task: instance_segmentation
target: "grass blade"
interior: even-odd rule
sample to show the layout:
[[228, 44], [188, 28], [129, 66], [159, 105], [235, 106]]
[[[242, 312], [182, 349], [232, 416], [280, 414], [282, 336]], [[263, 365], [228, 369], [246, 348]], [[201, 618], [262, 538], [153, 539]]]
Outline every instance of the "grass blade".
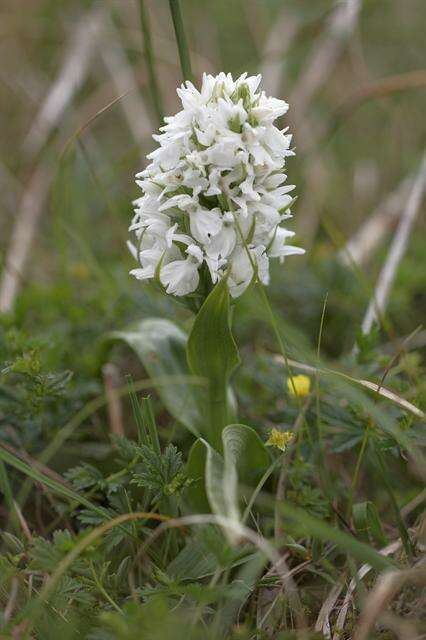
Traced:
[[49, 488], [56, 493], [75, 501], [84, 506], [103, 518], [111, 519], [108, 511], [94, 504], [87, 499], [71, 489], [29, 466], [17, 457], [0, 446], [0, 460], [5, 463], [13, 467], [33, 480], [42, 484]]
[[169, 4], [173, 22], [178, 48], [181, 67], [184, 80], [193, 81], [193, 76], [190, 59], [188, 46], [186, 38], [182, 16], [180, 9], [179, 0], [169, 0]]

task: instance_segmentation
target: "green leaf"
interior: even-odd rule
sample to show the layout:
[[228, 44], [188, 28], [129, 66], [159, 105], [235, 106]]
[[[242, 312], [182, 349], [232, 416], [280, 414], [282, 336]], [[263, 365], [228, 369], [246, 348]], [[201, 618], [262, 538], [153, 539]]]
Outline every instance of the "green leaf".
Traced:
[[213, 289], [198, 312], [188, 340], [187, 355], [190, 369], [196, 375], [206, 377], [208, 381], [209, 413], [209, 429], [206, 437], [209, 443], [217, 449], [221, 450], [221, 433], [224, 426], [230, 422], [229, 409], [228, 384], [232, 373], [238, 365], [240, 361], [237, 347], [231, 332], [230, 321], [229, 293], [226, 278], [223, 278]]
[[275, 508], [285, 517], [288, 518], [289, 523], [286, 529], [293, 532], [293, 535], [309, 535], [318, 540], [329, 543], [334, 543], [345, 553], [352, 556], [363, 563], [367, 563], [379, 571], [390, 568], [395, 568], [395, 563], [387, 557], [382, 555], [370, 546], [358, 540], [353, 536], [341, 530], [322, 519], [312, 516], [305, 510], [295, 506], [287, 501], [276, 504], [275, 497], [265, 494], [259, 494], [258, 501], [266, 507]]
[[154, 495], [153, 499], [154, 503], [158, 502], [163, 497], [178, 494], [187, 487], [187, 479], [183, 471], [182, 455], [174, 445], [170, 443], [162, 453], [156, 451], [145, 445], [140, 445], [138, 449], [141, 455], [141, 462], [131, 472], [131, 483], [136, 484], [137, 486], [150, 489]]
[[174, 580], [193, 580], [200, 579], [213, 574], [217, 567], [217, 560], [214, 554], [206, 550], [205, 546], [200, 544], [198, 540], [191, 538], [184, 548], [179, 553], [169, 564], [167, 568], [167, 574]]
[[205, 422], [200, 411], [202, 394], [199, 381], [191, 379], [186, 359], [186, 348], [187, 338], [184, 332], [173, 323], [165, 319], [157, 318], [147, 318], [137, 323], [126, 330], [114, 332], [107, 337], [111, 340], [122, 340], [137, 354], [149, 376], [154, 379], [167, 377], [175, 379], [163, 385], [155, 384], [157, 391], [164, 405], [171, 415], [190, 430], [193, 434], [198, 435], [203, 432]]
[[191, 512], [196, 513], [209, 513], [210, 507], [205, 488], [205, 474], [207, 451], [203, 440], [197, 439], [192, 446], [190, 450], [186, 470], [187, 476], [192, 480], [192, 484], [188, 489], [186, 495], [187, 501]]
[[271, 462], [269, 454], [263, 442], [253, 429], [243, 424], [234, 424], [226, 427], [223, 431], [222, 436], [224, 456], [224, 466], [223, 489], [228, 510], [228, 517], [239, 518], [238, 500], [239, 492], [239, 482], [245, 485], [254, 487]]
[[[205, 440], [200, 438], [194, 444], [191, 450], [187, 468], [187, 474], [189, 478], [195, 482], [188, 492], [188, 496], [191, 508], [203, 512], [207, 512], [210, 510], [217, 515], [228, 516], [228, 507], [223, 486], [224, 474], [224, 462], [222, 456]], [[201, 479], [203, 484], [199, 484]]]
[[369, 501], [355, 504], [352, 511], [354, 524], [357, 532], [364, 541], [369, 542], [375, 541], [382, 546], [387, 545], [387, 540], [384, 534], [377, 510], [374, 504]]
[[234, 582], [241, 584], [243, 588], [240, 595], [228, 598], [220, 610], [220, 628], [225, 638], [231, 626], [235, 624], [238, 618], [238, 615], [244, 604], [253, 592], [257, 582], [258, 581], [265, 566], [268, 561], [264, 553], [256, 552], [243, 565], [238, 571], [234, 578]]
[[212, 512], [217, 515], [228, 516], [229, 505], [226, 499], [224, 488], [224, 462], [222, 456], [206, 442], [204, 441], [206, 449], [205, 483], [206, 493]]
[[[208, 503], [214, 514], [240, 521], [239, 502], [239, 483], [254, 488], [265, 470], [270, 464], [270, 457], [263, 442], [252, 428], [241, 424], [226, 426], [222, 433], [223, 457], [204, 440], [200, 439], [194, 444], [191, 450], [186, 473], [194, 480], [198, 480], [198, 484], [194, 483], [187, 493], [192, 508], [204, 512]], [[199, 483], [200, 477], [204, 477], [204, 487]]]
[[10, 465], [34, 480], [46, 486], [58, 494], [75, 501], [79, 504], [83, 505], [104, 519], [110, 519], [110, 515], [107, 510], [93, 503], [83, 496], [57, 481], [35, 469], [22, 461], [17, 457], [0, 446], [0, 460]]

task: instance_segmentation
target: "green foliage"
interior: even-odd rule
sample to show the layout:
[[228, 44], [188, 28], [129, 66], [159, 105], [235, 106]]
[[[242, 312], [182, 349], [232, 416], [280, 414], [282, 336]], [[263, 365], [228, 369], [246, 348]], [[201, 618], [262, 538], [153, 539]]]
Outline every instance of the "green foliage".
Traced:
[[142, 461], [135, 469], [132, 473], [132, 483], [150, 490], [153, 494], [153, 503], [159, 502], [162, 497], [172, 496], [179, 496], [182, 491], [187, 487], [190, 482], [183, 471], [182, 455], [173, 444], [169, 444], [161, 455], [144, 445], [138, 447]]
[[[254, 488], [270, 463], [270, 458], [264, 444], [254, 430], [244, 425], [237, 424], [226, 426], [222, 433], [222, 443], [223, 457], [204, 440], [198, 440], [191, 449], [187, 472], [194, 485], [189, 492], [189, 498], [192, 508], [204, 507], [207, 500], [211, 509], [214, 514], [228, 518], [238, 523], [240, 521], [239, 492], [244, 485]], [[235, 532], [224, 529], [231, 539], [235, 539]]]
[[381, 546], [386, 546], [387, 540], [384, 534], [381, 522], [375, 505], [371, 502], [361, 502], [363, 503], [358, 503], [353, 506], [353, 519], [354, 525], [358, 533], [363, 540], [372, 542], [376, 541]]
[[36, 445], [36, 440], [42, 435], [45, 439], [53, 430], [56, 420], [62, 420], [66, 414], [63, 409], [64, 399], [69, 400], [72, 373], [68, 371], [51, 372], [47, 369], [42, 357], [43, 347], [39, 341], [30, 338], [16, 329], [5, 329], [0, 326], [0, 409], [0, 434], [8, 440], [17, 441], [30, 449]]
[[221, 436], [222, 430], [232, 419], [228, 406], [229, 396], [228, 385], [231, 375], [240, 362], [237, 346], [231, 332], [230, 319], [229, 293], [226, 278], [222, 278], [207, 297], [197, 314], [188, 340], [187, 353], [189, 366], [194, 374], [207, 378], [208, 384], [208, 428], [206, 432], [206, 438], [211, 445], [219, 450], [221, 446]]
[[[51, 541], [42, 537], [38, 537], [33, 540], [29, 552], [30, 561], [29, 566], [32, 569], [44, 572], [50, 572], [54, 570], [58, 564], [73, 547], [75, 544], [68, 529], [61, 531], [55, 531]], [[76, 571], [82, 571], [82, 565], [76, 566]]]
[[195, 434], [199, 433], [205, 424], [200, 413], [200, 402], [197, 391], [201, 381], [194, 379], [190, 380], [190, 373], [186, 361], [186, 346], [187, 338], [184, 332], [173, 323], [168, 320], [157, 318], [147, 318], [127, 330], [111, 334], [111, 340], [121, 340], [128, 344], [136, 353], [153, 382], [165, 406], [172, 416]]
[[75, 467], [67, 471], [64, 477], [73, 484], [76, 490], [82, 490], [95, 487], [102, 488], [106, 488], [106, 484], [101, 472], [94, 466], [88, 463], [83, 463], [83, 464]]

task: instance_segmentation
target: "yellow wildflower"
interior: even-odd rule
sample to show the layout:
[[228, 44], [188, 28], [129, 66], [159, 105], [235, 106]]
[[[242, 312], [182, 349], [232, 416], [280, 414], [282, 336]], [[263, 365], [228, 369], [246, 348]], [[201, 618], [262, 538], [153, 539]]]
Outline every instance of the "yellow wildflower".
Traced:
[[309, 394], [311, 385], [311, 381], [309, 377], [305, 375], [301, 374], [296, 376], [287, 378], [287, 386], [289, 394], [293, 396], [304, 397]]
[[266, 442], [266, 446], [274, 446], [281, 450], [281, 451], [285, 451], [287, 446], [293, 439], [293, 433], [289, 431], [283, 432], [275, 428], [272, 428], [268, 439]]

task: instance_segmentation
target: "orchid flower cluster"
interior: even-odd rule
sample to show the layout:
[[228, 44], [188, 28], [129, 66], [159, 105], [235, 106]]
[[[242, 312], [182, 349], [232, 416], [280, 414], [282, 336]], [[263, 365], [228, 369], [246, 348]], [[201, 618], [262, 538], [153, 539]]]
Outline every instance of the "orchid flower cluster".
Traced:
[[262, 77], [242, 75], [236, 80], [229, 74], [221, 73], [216, 76], [204, 74], [200, 92], [188, 81], [177, 92], [184, 108], [174, 116], [166, 117], [158, 135], [153, 136], [160, 146], [147, 157], [152, 162], [135, 177], [144, 194], [134, 202], [135, 214], [129, 229], [134, 239], [127, 244], [140, 266], [130, 272], [139, 280], [154, 279], [162, 284], [167, 293], [177, 296], [187, 296], [197, 291], [203, 279], [209, 278], [212, 285], [226, 275], [230, 294], [234, 297], [240, 296], [256, 276], [264, 285], [269, 283], [269, 258], [279, 258], [282, 262], [287, 255], [304, 253], [303, 249], [286, 243], [295, 234], [281, 225], [291, 216], [290, 207], [294, 185], [286, 185], [285, 159], [295, 153], [290, 149], [291, 136], [273, 124], [276, 119], [286, 113], [288, 105], [285, 101], [266, 96], [264, 91], [257, 91]]

